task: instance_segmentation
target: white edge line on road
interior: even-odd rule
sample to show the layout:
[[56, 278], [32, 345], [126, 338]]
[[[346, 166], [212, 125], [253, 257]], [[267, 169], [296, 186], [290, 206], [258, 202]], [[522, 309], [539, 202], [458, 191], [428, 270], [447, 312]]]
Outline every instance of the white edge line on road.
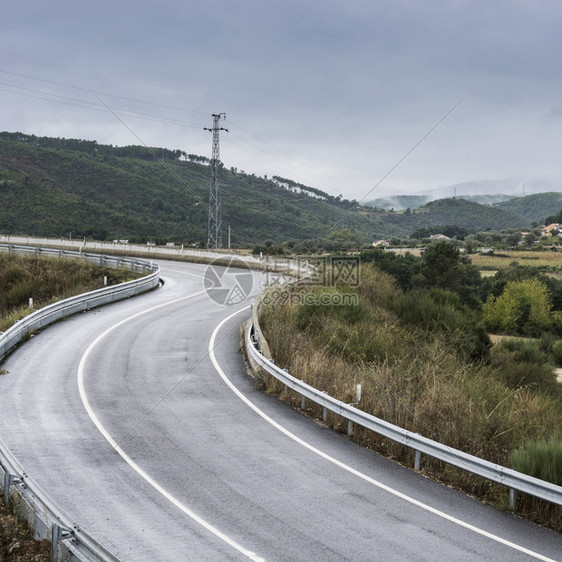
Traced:
[[122, 320], [98, 336], [88, 347], [82, 357], [79, 365], [77, 378], [80, 396], [87, 413], [100, 432], [113, 448], [131, 468], [156, 490], [186, 515], [227, 544], [255, 562], [263, 562], [264, 559], [240, 545], [205, 520], [181, 502], [159, 484], [132, 460], [112, 437], [102, 424], [93, 410], [90, 404], [84, 388], [84, 378], [85, 366], [92, 350], [109, 333], [123, 324], [133, 319], [162, 307], [170, 305], [205, 293], [207, 291], [200, 291], [193, 294], [149, 308]]
[[214, 352], [216, 336], [223, 325], [236, 315], [250, 307], [246, 307], [232, 314], [220, 322], [216, 327], [209, 342], [209, 354], [212, 362], [219, 375], [231, 390], [248, 406], [266, 421], [291, 439], [328, 461], [371, 484], [380, 488], [410, 503], [444, 519], [511, 548], [545, 562], [557, 562], [552, 559], [502, 538], [454, 517], [388, 486], [355, 469], [322, 451], [303, 440], [272, 419], [252, 402], [233, 384], [219, 365]]

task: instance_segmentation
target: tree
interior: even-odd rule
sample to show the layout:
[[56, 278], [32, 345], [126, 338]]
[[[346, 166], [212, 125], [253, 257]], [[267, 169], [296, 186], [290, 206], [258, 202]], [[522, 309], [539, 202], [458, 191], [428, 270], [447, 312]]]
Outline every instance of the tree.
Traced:
[[437, 243], [430, 245], [425, 252], [422, 265], [421, 272], [429, 286], [454, 290], [457, 285], [459, 274], [459, 249], [452, 244], [446, 241], [441, 241]]
[[506, 238], [506, 244], [511, 247], [517, 246], [521, 240], [522, 236], [520, 232], [516, 232], [509, 234]]
[[550, 294], [545, 283], [535, 278], [513, 281], [507, 283], [503, 292], [499, 297], [490, 296], [482, 308], [485, 321], [492, 330], [499, 330], [510, 334], [537, 337], [543, 332], [548, 330], [552, 325], [551, 305]]

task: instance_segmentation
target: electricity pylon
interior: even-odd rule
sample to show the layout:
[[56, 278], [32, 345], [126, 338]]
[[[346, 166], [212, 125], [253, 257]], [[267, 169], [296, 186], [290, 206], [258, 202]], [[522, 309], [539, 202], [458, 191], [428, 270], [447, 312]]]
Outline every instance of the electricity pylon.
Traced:
[[212, 132], [211, 182], [210, 187], [208, 215], [208, 234], [207, 247], [213, 249], [218, 249], [222, 248], [222, 225], [221, 208], [220, 185], [219, 173], [220, 171], [220, 150], [219, 131], [223, 130], [227, 132], [229, 130], [218, 126], [221, 118], [227, 118], [225, 113], [218, 114], [212, 114], [213, 120], [213, 127], [204, 129]]

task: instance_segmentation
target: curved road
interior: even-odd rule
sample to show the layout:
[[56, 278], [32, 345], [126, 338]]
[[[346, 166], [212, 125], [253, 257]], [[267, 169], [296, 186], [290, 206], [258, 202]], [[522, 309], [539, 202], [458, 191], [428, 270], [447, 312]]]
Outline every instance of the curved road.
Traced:
[[279, 403], [276, 399], [254, 389], [239, 351], [238, 325], [249, 316], [247, 301], [229, 307], [215, 303], [204, 291], [202, 265], [161, 262], [164, 286], [149, 294], [79, 315], [46, 329], [9, 357], [4, 366], [8, 374], [0, 377], [0, 435], [26, 469], [74, 520], [123, 560], [145, 561], [162, 560], [324, 560], [561, 560], [562, 537], [445, 488], [357, 446]]

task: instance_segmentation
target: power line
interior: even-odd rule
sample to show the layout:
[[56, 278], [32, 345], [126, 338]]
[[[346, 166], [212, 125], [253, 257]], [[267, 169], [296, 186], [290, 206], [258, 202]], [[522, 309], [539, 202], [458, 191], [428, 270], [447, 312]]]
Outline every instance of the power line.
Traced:
[[334, 224], [328, 232], [328, 236], [332, 232], [352, 213], [357, 210], [370, 194], [408, 158], [449, 116], [459, 107], [466, 97], [466, 94], [456, 102], [431, 128], [405, 153], [378, 181], [352, 208], [348, 210], [346, 214]]
[[120, 95], [82, 87], [55, 81], [42, 79], [27, 75], [4, 70], [0, 69], [0, 73], [6, 74], [44, 83], [63, 87], [99, 95], [121, 99], [127, 101], [131, 101], [148, 105], [185, 112], [195, 113], [203, 115], [207, 115], [206, 112], [195, 110], [191, 110], [179, 107], [162, 104]]
[[[0, 88], [0, 91], [13, 94], [36, 99], [40, 99], [51, 102], [95, 111], [104, 111], [95, 102], [64, 96], [30, 88], [22, 87], [0, 82], [0, 85], [24, 91], [13, 91]], [[163, 117], [129, 110], [118, 110], [121, 114], [153, 121], [174, 123], [182, 126], [194, 128], [201, 128], [201, 124], [170, 118]]]

